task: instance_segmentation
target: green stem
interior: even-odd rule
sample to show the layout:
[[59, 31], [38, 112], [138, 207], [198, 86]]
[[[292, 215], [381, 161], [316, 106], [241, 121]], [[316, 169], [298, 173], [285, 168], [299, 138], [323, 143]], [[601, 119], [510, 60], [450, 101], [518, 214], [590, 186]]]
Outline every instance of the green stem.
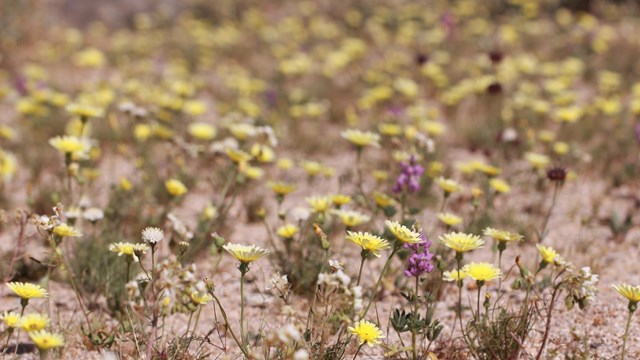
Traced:
[[358, 357], [357, 356], [359, 353], [364, 344], [364, 343], [360, 345], [357, 350], [353, 358], [353, 360], [354, 360]]
[[245, 339], [246, 337], [244, 331], [244, 305], [245, 307], [244, 300], [244, 280], [246, 272], [243, 271], [241, 272], [240, 287], [241, 302], [240, 307], [241, 305], [240, 314], [240, 336], [242, 340], [243, 345], [245, 345]]
[[226, 312], [222, 306], [219, 299], [213, 294], [211, 294], [214, 300], [215, 300], [219, 307], [224, 320], [226, 328], [228, 329], [232, 336], [232, 337], [244, 355], [246, 359], [249, 359], [249, 355], [243, 345], [242, 345], [233, 331], [232, 327], [230, 326]]
[[481, 287], [483, 286], [478, 286], [477, 297], [477, 314], [479, 320], [480, 314], [480, 301]]
[[623, 343], [622, 347], [621, 360], [625, 360], [625, 355], [626, 343], [628, 338], [633, 311], [629, 311], [625, 331], [623, 338]]
[[363, 253], [361, 257], [361, 261], [359, 269], [357, 281], [356, 286], [359, 286], [361, 278], [363, 267], [364, 263], [366, 259], [366, 257], [363, 249]]
[[543, 243], [542, 242], [546, 236], [546, 232], [548, 224], [549, 221], [553, 210], [556, 204], [557, 199], [557, 195], [559, 191], [560, 186], [559, 183], [556, 183], [554, 190], [552, 199], [552, 203], [546, 215], [541, 229], [542, 229], [539, 235], [539, 243]]
[[[418, 275], [415, 278], [415, 297], [413, 307], [414, 317], [417, 313], [419, 304], [418, 301], [419, 279]], [[417, 360], [418, 356], [417, 358], [418, 350], [416, 344], [416, 330], [412, 327], [411, 331], [412, 335], [412, 342], [413, 360]]]
[[387, 259], [382, 269], [379, 277], [375, 285], [372, 293], [368, 303], [364, 311], [360, 317], [361, 319], [365, 318], [368, 312], [370, 307], [372, 304], [378, 289], [389, 265], [393, 257], [400, 248], [400, 246], [396, 245]]

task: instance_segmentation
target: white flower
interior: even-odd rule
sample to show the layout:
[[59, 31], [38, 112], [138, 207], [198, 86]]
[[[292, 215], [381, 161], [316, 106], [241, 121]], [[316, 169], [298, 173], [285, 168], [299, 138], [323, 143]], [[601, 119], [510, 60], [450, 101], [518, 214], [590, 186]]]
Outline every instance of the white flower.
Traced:
[[288, 285], [288, 280], [287, 275], [282, 275], [281, 276], [279, 272], [276, 272], [265, 285], [265, 290], [269, 291], [274, 289], [280, 291], [285, 290]]
[[344, 268], [342, 263], [338, 260], [334, 259], [330, 259], [328, 262], [331, 269], [335, 272], [339, 270], [343, 270]]
[[156, 227], [146, 227], [142, 232], [142, 240], [151, 244], [156, 244], [161, 241], [164, 237], [164, 232], [160, 229]]
[[83, 216], [84, 219], [90, 222], [96, 222], [103, 219], [104, 218], [104, 214], [103, 210], [95, 207], [91, 207], [84, 211]]
[[309, 354], [306, 349], [301, 349], [297, 351], [296, 351], [293, 356], [293, 360], [308, 360], [309, 358]]
[[310, 215], [310, 213], [309, 209], [302, 207], [295, 207], [291, 212], [291, 214], [293, 218], [296, 222], [299, 222], [304, 221], [308, 219]]
[[301, 341], [302, 337], [298, 329], [292, 324], [288, 324], [280, 328], [278, 332], [278, 339], [284, 344], [292, 344], [296, 342]]

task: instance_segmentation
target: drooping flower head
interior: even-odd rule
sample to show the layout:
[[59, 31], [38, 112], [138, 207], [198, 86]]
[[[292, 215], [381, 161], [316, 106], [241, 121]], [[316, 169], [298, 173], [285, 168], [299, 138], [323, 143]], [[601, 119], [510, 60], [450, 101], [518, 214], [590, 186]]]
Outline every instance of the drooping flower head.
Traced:
[[451, 232], [444, 235], [439, 238], [442, 243], [446, 246], [452, 249], [457, 253], [462, 253], [474, 250], [483, 247], [485, 243], [479, 236], [475, 235], [458, 232]]
[[354, 243], [362, 248], [363, 250], [368, 251], [376, 257], [380, 257], [380, 251], [387, 249], [391, 246], [390, 245], [387, 240], [381, 238], [375, 235], [365, 232], [354, 232], [348, 231], [346, 239]]
[[385, 224], [390, 231], [396, 238], [399, 241], [406, 244], [413, 244], [420, 243], [423, 241], [419, 233], [410, 229], [403, 225], [398, 222], [394, 221], [386, 220]]
[[373, 323], [365, 320], [360, 320], [352, 327], [348, 327], [348, 331], [352, 334], [357, 335], [360, 345], [366, 344], [371, 347], [380, 344], [379, 339], [384, 338], [383, 332]]
[[623, 283], [619, 284], [613, 285], [613, 288], [622, 296], [629, 300], [629, 310], [633, 312], [636, 308], [638, 302], [640, 302], [640, 286], [635, 286]]

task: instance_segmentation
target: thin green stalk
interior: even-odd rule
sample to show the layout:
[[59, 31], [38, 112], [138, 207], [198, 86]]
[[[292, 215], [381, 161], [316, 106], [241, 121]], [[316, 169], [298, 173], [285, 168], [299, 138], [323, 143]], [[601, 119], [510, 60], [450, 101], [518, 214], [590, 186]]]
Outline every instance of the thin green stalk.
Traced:
[[554, 208], [556, 204], [557, 199], [557, 195], [559, 191], [560, 185], [559, 183], [556, 183], [554, 189], [552, 200], [552, 203], [546, 215], [542, 226], [541, 231], [539, 234], [539, 243], [543, 243], [542, 242], [546, 236], [547, 226]]
[[375, 285], [372, 293], [368, 303], [364, 311], [360, 317], [361, 319], [365, 318], [368, 312], [370, 307], [372, 304], [378, 289], [389, 265], [393, 257], [397, 252], [401, 248], [397, 244], [393, 249], [386, 261], [382, 269], [379, 277]]
[[634, 312], [630, 310], [628, 316], [624, 334], [623, 339], [622, 351], [621, 356], [621, 360], [625, 360], [625, 355], [626, 343], [628, 338], [632, 316]]
[[241, 270], [240, 288], [241, 302], [240, 307], [241, 305], [240, 314], [240, 336], [242, 340], [243, 346], [245, 343], [246, 334], [244, 332], [244, 306], [245, 308], [244, 299], [244, 280], [246, 272], [242, 271]]
[[353, 360], [354, 360], [358, 357], [357, 356], [359, 353], [364, 344], [364, 343], [360, 345], [357, 350], [353, 358]]
[[233, 331], [232, 327], [229, 323], [228, 318], [226, 312], [222, 306], [219, 299], [212, 292], [211, 294], [212, 296], [214, 300], [215, 300], [219, 307], [224, 320], [226, 328], [228, 329], [232, 336], [232, 337], [244, 355], [246, 359], [249, 359], [249, 355], [247, 351], [243, 345], [242, 345]]
[[[414, 301], [413, 308], [414, 315], [417, 314], [419, 305], [418, 300], [419, 280], [419, 276], [415, 276], [415, 297]], [[412, 327], [411, 331], [412, 335], [412, 342], [413, 360], [417, 360], [418, 348], [417, 350], [416, 341], [416, 332], [414, 328]]]
[[356, 286], [359, 286], [361, 278], [363, 267], [364, 263], [366, 259], [366, 255], [364, 253], [364, 249], [361, 257], [361, 261], [359, 269], [357, 281]]

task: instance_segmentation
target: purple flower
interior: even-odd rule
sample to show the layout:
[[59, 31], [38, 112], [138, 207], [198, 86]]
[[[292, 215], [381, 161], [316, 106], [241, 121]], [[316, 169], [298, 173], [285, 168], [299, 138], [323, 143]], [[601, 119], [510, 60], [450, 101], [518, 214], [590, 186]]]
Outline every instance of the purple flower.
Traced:
[[405, 276], [410, 277], [418, 277], [426, 273], [433, 271], [434, 267], [431, 261], [433, 254], [428, 250], [431, 245], [431, 241], [427, 240], [425, 235], [421, 234], [423, 242], [415, 244], [405, 244], [404, 248], [410, 249], [412, 253], [409, 258], [407, 268], [404, 272]]
[[401, 162], [400, 164], [401, 168], [401, 172], [397, 178], [394, 186], [391, 190], [395, 193], [399, 193], [405, 190], [411, 193], [419, 192], [420, 186], [420, 177], [424, 174], [424, 169], [421, 165], [417, 163], [415, 156], [411, 156], [409, 163]]

